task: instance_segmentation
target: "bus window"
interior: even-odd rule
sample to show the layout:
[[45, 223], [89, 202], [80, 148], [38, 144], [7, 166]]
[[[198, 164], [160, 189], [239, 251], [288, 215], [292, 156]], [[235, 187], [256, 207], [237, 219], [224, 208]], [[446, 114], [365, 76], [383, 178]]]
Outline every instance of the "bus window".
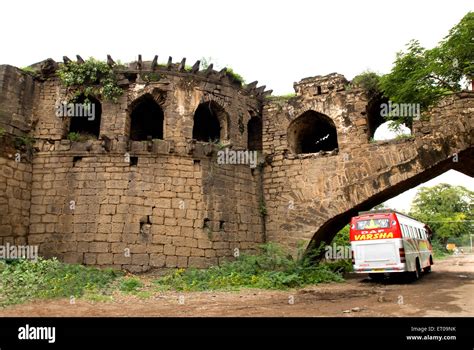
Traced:
[[415, 238], [414, 232], [412, 227], [410, 226], [408, 226], [410, 234], [410, 238]]
[[388, 228], [390, 227], [390, 223], [389, 219], [371, 219], [369, 220], [361, 220], [356, 223], [356, 229], [359, 230], [373, 229], [380, 228]]
[[405, 239], [406, 238], [408, 237], [408, 233], [405, 225], [403, 224], [401, 224], [402, 235]]

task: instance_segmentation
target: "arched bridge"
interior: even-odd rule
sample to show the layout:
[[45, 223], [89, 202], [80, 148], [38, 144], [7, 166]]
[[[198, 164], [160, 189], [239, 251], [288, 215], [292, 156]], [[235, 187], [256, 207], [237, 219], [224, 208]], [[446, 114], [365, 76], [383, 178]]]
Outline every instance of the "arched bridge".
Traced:
[[[376, 205], [437, 176], [450, 169], [455, 169], [470, 176], [474, 176], [474, 92], [464, 92], [446, 97], [436, 106], [421, 116], [420, 120], [413, 120], [411, 137], [379, 142], [372, 141], [370, 132], [375, 121], [370, 109], [370, 104], [363, 92], [347, 90], [343, 76], [334, 74], [326, 77], [308, 78], [295, 85], [297, 95], [289, 100], [274, 100], [265, 107], [263, 142], [267, 163], [264, 172], [264, 185], [266, 209], [266, 238], [295, 249], [302, 241], [306, 247], [311, 243], [327, 242], [361, 210], [368, 210]], [[329, 143], [336, 143], [337, 148], [331, 151], [314, 145], [331, 133], [326, 130], [318, 136], [318, 131], [332, 125], [338, 133]], [[313, 148], [306, 153], [300, 152], [306, 147], [309, 133], [314, 138], [309, 141]], [[313, 123], [308, 117], [308, 113], [313, 113]]]

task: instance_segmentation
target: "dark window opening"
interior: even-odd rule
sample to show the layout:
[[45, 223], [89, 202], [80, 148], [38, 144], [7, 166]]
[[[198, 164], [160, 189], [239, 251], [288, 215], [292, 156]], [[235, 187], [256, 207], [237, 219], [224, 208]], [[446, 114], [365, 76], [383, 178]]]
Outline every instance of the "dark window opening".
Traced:
[[164, 115], [161, 108], [150, 95], [146, 95], [137, 102], [131, 113], [131, 122], [130, 139], [134, 141], [140, 141], [152, 139], [163, 139], [163, 129]]
[[75, 167], [79, 161], [80, 162], [82, 160], [82, 156], [77, 156], [73, 157], [73, 167]]
[[81, 95], [69, 103], [74, 107], [74, 116], [69, 116], [70, 122], [69, 133], [77, 133], [82, 136], [88, 138], [98, 138], [100, 134], [101, 115], [102, 111], [101, 104], [96, 98], [89, 96], [87, 98], [83, 95]]
[[194, 116], [194, 121], [192, 138], [198, 141], [209, 142], [213, 142], [228, 138], [227, 137], [227, 115], [223, 108], [213, 101], [201, 103], [196, 110]]
[[291, 123], [288, 129], [288, 144], [291, 151], [296, 154], [307, 153], [316, 153], [320, 151], [331, 151], [338, 148], [337, 133], [334, 123], [330, 118], [323, 114], [312, 111], [307, 111]]
[[130, 166], [137, 166], [138, 164], [138, 157], [130, 157]]
[[203, 228], [209, 228], [210, 226], [210, 220], [207, 218], [205, 218], [203, 224]]
[[248, 149], [251, 150], [261, 151], [262, 149], [262, 122], [261, 118], [254, 116], [249, 120], [247, 128], [248, 136]]
[[322, 90], [321, 86], [317, 86], [317, 94], [320, 95], [322, 94]]
[[225, 221], [221, 221], [223, 220], [219, 221], [219, 230], [222, 231], [224, 230], [225, 226]]

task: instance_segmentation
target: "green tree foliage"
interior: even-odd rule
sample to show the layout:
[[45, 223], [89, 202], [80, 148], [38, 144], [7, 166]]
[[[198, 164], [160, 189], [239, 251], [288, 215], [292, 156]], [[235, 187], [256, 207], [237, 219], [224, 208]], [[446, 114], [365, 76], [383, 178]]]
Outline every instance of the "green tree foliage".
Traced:
[[434, 238], [444, 244], [452, 237], [457, 237], [474, 232], [474, 213], [472, 207], [474, 203], [474, 192], [467, 189], [462, 186], [453, 186], [446, 184], [440, 184], [433, 187], [424, 187], [419, 190], [413, 202], [410, 214], [419, 220], [428, 224], [434, 232]]
[[338, 246], [346, 246], [350, 245], [349, 234], [350, 227], [349, 224], [345, 226], [336, 234], [336, 235], [333, 239], [331, 243], [331, 244], [335, 244]]
[[357, 87], [364, 89], [371, 97], [381, 93], [380, 82], [381, 76], [374, 72], [368, 70], [354, 77], [351, 82], [351, 85]]
[[[391, 72], [380, 79], [380, 86], [385, 96], [395, 103], [419, 103], [423, 111], [434, 104], [443, 96], [447, 94], [460, 91], [462, 87], [460, 83], [464, 80], [471, 81], [474, 76], [474, 21], [474, 12], [469, 12], [464, 17], [437, 46], [431, 49], [426, 49], [416, 40], [410, 41], [407, 45], [407, 49], [398, 53]], [[398, 123], [406, 123], [406, 118], [390, 117]]]

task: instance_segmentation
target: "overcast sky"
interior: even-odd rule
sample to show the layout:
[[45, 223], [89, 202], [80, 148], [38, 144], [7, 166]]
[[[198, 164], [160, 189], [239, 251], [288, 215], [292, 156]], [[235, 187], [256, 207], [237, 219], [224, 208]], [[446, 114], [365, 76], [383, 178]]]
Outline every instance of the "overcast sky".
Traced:
[[[50, 57], [60, 62], [64, 54], [73, 59], [77, 53], [86, 58], [93, 56], [104, 60], [109, 53], [115, 59], [124, 62], [135, 60], [138, 54], [142, 54], [144, 60], [150, 60], [158, 53], [160, 62], [166, 62], [171, 55], [175, 62], [186, 56], [190, 65], [202, 57], [211, 57], [222, 67], [228, 65], [250, 82], [257, 80], [278, 94], [293, 92], [293, 83], [305, 77], [336, 72], [343, 74], [349, 79], [367, 69], [386, 74], [390, 70], [396, 53], [411, 39], [417, 38], [425, 47], [433, 47], [469, 11], [474, 9], [473, 0], [417, 0], [380, 1], [360, 0], [291, 1], [265, 0], [214, 1], [210, 0], [190, 1], [186, 0], [174, 1], [110, 1], [84, 0], [71, 2], [49, 0], [35, 1], [15, 0], [2, 2], [0, 63], [23, 67]], [[463, 183], [466, 179], [458, 177], [456, 183]]]

